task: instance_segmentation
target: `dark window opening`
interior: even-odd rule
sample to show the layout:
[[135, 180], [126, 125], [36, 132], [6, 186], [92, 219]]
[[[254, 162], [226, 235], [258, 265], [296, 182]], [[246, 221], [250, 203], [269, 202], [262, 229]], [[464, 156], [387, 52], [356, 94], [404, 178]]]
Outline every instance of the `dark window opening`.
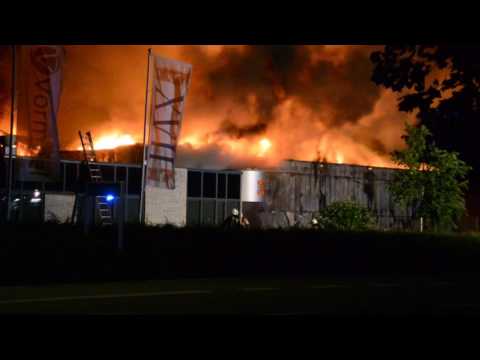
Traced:
[[231, 199], [239, 199], [240, 197], [240, 175], [238, 174], [229, 174], [228, 177], [228, 198]]
[[201, 195], [201, 173], [199, 172], [190, 172], [189, 170], [187, 178], [187, 196], [190, 197], [200, 197]]
[[119, 182], [125, 182], [126, 180], [126, 168], [124, 167], [117, 167], [116, 172], [116, 181]]
[[226, 196], [226, 174], [218, 174], [218, 193], [217, 197], [220, 198], [225, 198]]
[[114, 180], [114, 167], [112, 166], [101, 166], [101, 172], [103, 181], [108, 182], [113, 182]]
[[203, 197], [211, 198], [215, 198], [216, 196], [216, 174], [214, 173], [204, 173], [203, 176]]
[[76, 164], [69, 163], [65, 164], [65, 190], [68, 191], [74, 191], [76, 190], [77, 180], [77, 164]]
[[140, 194], [141, 190], [142, 174], [141, 168], [135, 168], [131, 167], [133, 168], [129, 168], [128, 175], [128, 193], [131, 194]]

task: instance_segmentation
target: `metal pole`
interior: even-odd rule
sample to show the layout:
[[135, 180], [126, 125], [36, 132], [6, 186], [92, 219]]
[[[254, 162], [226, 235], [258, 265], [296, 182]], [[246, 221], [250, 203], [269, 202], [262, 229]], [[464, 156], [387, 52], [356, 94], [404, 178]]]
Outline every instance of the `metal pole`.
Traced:
[[120, 192], [120, 197], [119, 197], [117, 206], [119, 207], [118, 211], [117, 220], [117, 247], [118, 251], [123, 251], [124, 247], [124, 229], [125, 215], [124, 211], [125, 197], [125, 183], [122, 181], [120, 184], [121, 187]]
[[200, 201], [200, 225], [203, 225], [203, 199], [204, 201], [203, 195], [204, 197], [203, 190], [203, 186], [204, 180], [203, 182], [204, 177], [204, 173], [205, 172], [201, 171], [201, 178], [200, 185], [201, 183]]
[[144, 218], [145, 184], [145, 178], [146, 166], [145, 162], [146, 156], [146, 138], [147, 124], [148, 100], [149, 85], [150, 75], [150, 68], [151, 48], [148, 49], [147, 74], [146, 88], [145, 103], [144, 124], [143, 143], [143, 148], [142, 171], [142, 178], [140, 199], [139, 214], [139, 222], [144, 224]]
[[12, 45], [12, 57], [11, 94], [11, 102], [10, 125], [9, 144], [9, 148], [8, 185], [7, 208], [7, 221], [10, 222], [11, 218], [12, 191], [13, 169], [13, 138], [14, 118], [14, 114], [16, 91], [16, 78], [15, 74], [16, 70], [16, 52], [15, 45]]

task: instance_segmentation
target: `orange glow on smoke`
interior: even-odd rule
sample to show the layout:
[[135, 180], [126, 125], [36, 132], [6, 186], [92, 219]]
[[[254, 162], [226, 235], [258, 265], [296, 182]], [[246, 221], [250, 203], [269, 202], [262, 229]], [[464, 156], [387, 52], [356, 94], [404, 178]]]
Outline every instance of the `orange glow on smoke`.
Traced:
[[[187, 154], [201, 165], [203, 157], [209, 165], [219, 162], [221, 167], [241, 165], [256, 167], [276, 166], [285, 159], [390, 167], [395, 166], [390, 159], [389, 152], [402, 146], [403, 125], [410, 115], [397, 112], [397, 95], [382, 89], [372, 109], [355, 100], [367, 98], [368, 93], [348, 90], [362, 80], [356, 76], [358, 70], [348, 60], [367, 58], [373, 49], [369, 47], [336, 45], [306, 46], [308, 61], [299, 60], [306, 70], [291, 72], [296, 75], [291, 79], [280, 71], [271, 71], [270, 65], [265, 66], [261, 57], [257, 65], [243, 62], [243, 56], [249, 56], [249, 46], [206, 45], [202, 46], [166, 46], [154, 45], [153, 49], [155, 54], [193, 64], [192, 81], [187, 98], [179, 143], [178, 155]], [[142, 143], [143, 136], [146, 56], [148, 46], [66, 46], [72, 60], [65, 65], [65, 73], [80, 72], [86, 83], [69, 80], [65, 82], [59, 114], [59, 134], [62, 149], [81, 150], [77, 131], [91, 129], [95, 149], [102, 150]], [[222, 131], [226, 119], [237, 126], [247, 128], [260, 120], [268, 122], [264, 130], [240, 136], [234, 132]], [[341, 105], [337, 100], [345, 97], [352, 100], [352, 106], [366, 107], [356, 119], [341, 118]], [[34, 157], [35, 153], [19, 145], [17, 154]], [[244, 64], [256, 73], [245, 79], [240, 76], [251, 71], [240, 71]], [[6, 115], [0, 122], [0, 127], [8, 131], [9, 120]], [[266, 116], [257, 110], [274, 101]], [[256, 82], [257, 72], [272, 81], [263, 80]], [[368, 83], [370, 74], [367, 70], [362, 76]], [[319, 100], [321, 106], [312, 105], [311, 98]], [[96, 66], [83, 66], [86, 60]], [[229, 78], [229, 68], [236, 77]], [[289, 90], [286, 83], [295, 85]], [[318, 65], [318, 70], [307, 70]]]
[[190, 136], [186, 137], [185, 137], [181, 139], [180, 144], [183, 145], [188, 145], [192, 147], [193, 149], [197, 149], [201, 147], [202, 146], [202, 142], [199, 140], [197, 136], [193, 135]]
[[[212, 149], [233, 160], [244, 159], [252, 162], [252, 167], [265, 167], [276, 166], [285, 159], [292, 159], [308, 161], [324, 161], [329, 163], [350, 164], [384, 167], [397, 167], [390, 159], [388, 152], [401, 145], [400, 135], [402, 131], [403, 124], [401, 120], [391, 121], [389, 115], [384, 121], [383, 116], [386, 110], [395, 106], [395, 97], [385, 96], [373, 112], [363, 117], [356, 123], [333, 127], [323, 120], [322, 116], [312, 112], [293, 98], [289, 98], [276, 108], [274, 114], [276, 121], [262, 134], [239, 138], [218, 132], [211, 128], [211, 123], [221, 123], [222, 117], [201, 119], [186, 113], [179, 145], [197, 151]], [[385, 149], [383, 154], [373, 150], [369, 144], [369, 139], [379, 138], [390, 143], [392, 147]], [[240, 121], [248, 124], [248, 114], [240, 114]]]

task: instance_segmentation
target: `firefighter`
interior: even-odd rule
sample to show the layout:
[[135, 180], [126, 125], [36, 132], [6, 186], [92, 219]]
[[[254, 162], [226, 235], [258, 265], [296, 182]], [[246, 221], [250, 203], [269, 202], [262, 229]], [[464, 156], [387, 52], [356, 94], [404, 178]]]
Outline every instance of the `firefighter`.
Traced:
[[248, 220], [245, 216], [241, 215], [238, 209], [234, 208], [231, 215], [224, 220], [223, 224], [223, 228], [231, 229], [240, 228], [246, 228], [250, 225]]

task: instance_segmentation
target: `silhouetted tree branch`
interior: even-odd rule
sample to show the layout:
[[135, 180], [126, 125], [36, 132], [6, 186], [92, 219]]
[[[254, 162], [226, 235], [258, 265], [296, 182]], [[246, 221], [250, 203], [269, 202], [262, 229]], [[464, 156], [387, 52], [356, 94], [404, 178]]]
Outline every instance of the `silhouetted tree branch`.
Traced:
[[462, 159], [473, 166], [476, 174], [480, 174], [480, 157], [477, 149], [480, 142], [479, 132], [480, 128], [480, 46], [457, 45], [453, 46], [449, 45], [398, 45], [386, 46], [382, 51], [378, 51], [371, 54], [371, 60], [374, 65], [372, 80], [377, 84], [399, 93], [399, 110], [407, 112], [416, 112], [419, 123], [426, 126], [430, 131], [437, 145], [442, 148], [459, 152]]

